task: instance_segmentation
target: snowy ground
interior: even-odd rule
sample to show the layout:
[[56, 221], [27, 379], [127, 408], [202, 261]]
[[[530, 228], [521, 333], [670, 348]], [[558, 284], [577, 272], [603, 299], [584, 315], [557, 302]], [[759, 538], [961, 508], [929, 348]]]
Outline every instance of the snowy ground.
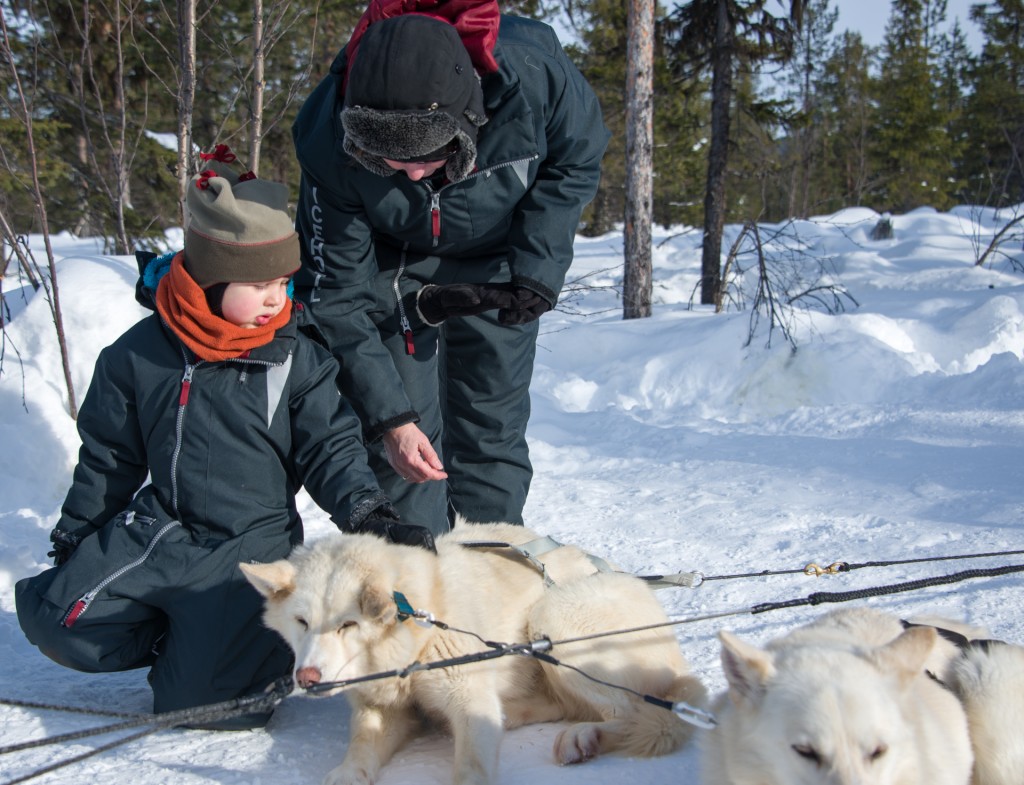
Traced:
[[[975, 268], [976, 248], [1010, 217], [964, 207], [945, 214], [925, 209], [894, 218], [895, 238], [872, 242], [876, 213], [855, 208], [787, 228], [852, 296], [844, 313], [799, 312], [791, 324], [797, 349], [761, 328], [748, 345], [749, 311], [713, 315], [706, 307], [688, 307], [699, 272], [699, 232], [680, 229], [655, 236], [655, 313], [651, 319], [624, 321], [613, 286], [621, 284], [622, 235], [578, 240], [573, 276], [590, 274], [569, 309], [545, 315], [533, 388], [534, 413], [529, 435], [536, 474], [526, 513], [531, 527], [582, 546], [640, 574], [697, 570], [710, 577], [799, 569], [805, 565], [941, 558], [1024, 549], [1024, 275], [1005, 260]], [[144, 672], [90, 677], [52, 664], [23, 639], [14, 612], [13, 583], [46, 566], [47, 532], [55, 523], [77, 454], [77, 435], [66, 413], [60, 364], [47, 305], [9, 277], [3, 288], [11, 309], [0, 390], [0, 698], [139, 712], [150, 708]], [[176, 730], [157, 733], [42, 777], [47, 784], [130, 780], [137, 785], [317, 783], [344, 755], [348, 713], [344, 700], [292, 697], [281, 705], [268, 731], [221, 734]], [[1024, 554], [859, 569], [819, 579], [793, 574], [710, 580], [698, 588], [659, 591], [692, 667], [715, 693], [723, 687], [715, 631], [725, 627], [760, 643], [823, 611], [809, 606], [752, 615], [754, 604], [883, 585], [1024, 561]], [[133, 301], [134, 260], [104, 257], [92, 243], [59, 239], [59, 273], [76, 387], [84, 395], [97, 351], [143, 314]], [[555, 726], [534, 726], [508, 734], [503, 748], [501, 785], [519, 784], [697, 783], [695, 748], [658, 760], [599, 759], [578, 767], [556, 768], [549, 757]], [[994, 637], [1024, 642], [1021, 577], [1011, 574], [867, 600], [900, 615], [932, 610], [989, 626]], [[431, 785], [450, 781], [450, 740], [435, 735], [415, 742], [385, 769], [379, 785]], [[0, 705], [0, 747], [100, 724], [99, 718]], [[102, 738], [0, 755], [0, 785], [111, 740]], [[325, 516], [307, 502], [304, 510], [309, 538], [329, 530]], [[803, 256], [787, 263], [806, 269]]]

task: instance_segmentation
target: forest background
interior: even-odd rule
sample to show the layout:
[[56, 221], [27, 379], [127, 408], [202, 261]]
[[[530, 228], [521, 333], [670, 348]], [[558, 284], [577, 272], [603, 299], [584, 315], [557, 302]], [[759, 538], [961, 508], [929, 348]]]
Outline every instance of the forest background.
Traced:
[[[972, 6], [969, 22], [981, 31], [980, 51], [972, 52], [959, 21], [947, 23], [945, 0], [893, 0], [880, 47], [868, 46], [858, 32], [835, 30], [838, 13], [831, 0], [699, 0], [654, 9], [653, 219], [659, 225], [701, 225], [712, 135], [712, 59], [717, 13], [728, 13], [730, 90], [725, 220], [737, 223], [807, 217], [854, 205], [901, 213], [926, 204], [943, 211], [958, 203], [1001, 207], [1024, 203], [1024, 1], [997, 0]], [[178, 0], [1, 0], [0, 67], [0, 228], [6, 241], [45, 230], [109, 238], [109, 252], [124, 254], [161, 241], [167, 228], [181, 224], [179, 186], [199, 166], [195, 152], [226, 142], [260, 175], [298, 186], [289, 128], [302, 100], [327, 71], [365, 6], [365, 0]], [[553, 21], [570, 34], [569, 53], [599, 95], [612, 136], [597, 197], [588, 210], [580, 233], [598, 236], [622, 224], [626, 194], [626, 93], [628, 0], [512, 0], [503, 10]], [[39, 227], [41, 198], [49, 226]], [[183, 139], [180, 155], [167, 140]], [[194, 79], [194, 93], [182, 91]]]

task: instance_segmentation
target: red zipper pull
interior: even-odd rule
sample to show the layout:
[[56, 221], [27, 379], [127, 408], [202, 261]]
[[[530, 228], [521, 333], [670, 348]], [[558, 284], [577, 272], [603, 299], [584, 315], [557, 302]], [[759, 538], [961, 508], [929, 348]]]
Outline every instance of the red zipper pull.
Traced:
[[75, 602], [71, 609], [64, 619], [62, 624], [65, 628], [69, 628], [73, 626], [81, 614], [85, 611], [88, 605], [84, 597]]
[[194, 367], [190, 364], [186, 366], [179, 397], [179, 406], [182, 407], [186, 405], [188, 401]]
[[401, 318], [401, 324], [405, 343], [406, 353], [411, 356], [415, 354], [415, 347], [412, 329], [407, 317], [403, 314]]
[[431, 225], [433, 246], [437, 246], [439, 242], [441, 227], [440, 193], [434, 191], [431, 195]]

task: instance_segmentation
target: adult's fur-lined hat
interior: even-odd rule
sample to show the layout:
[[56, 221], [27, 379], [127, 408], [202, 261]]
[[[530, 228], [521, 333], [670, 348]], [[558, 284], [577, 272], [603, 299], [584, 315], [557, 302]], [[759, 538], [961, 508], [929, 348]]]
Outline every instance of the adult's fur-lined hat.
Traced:
[[349, 69], [341, 118], [345, 132], [344, 149], [370, 171], [386, 177], [396, 173], [383, 160], [446, 160], [445, 172], [452, 182], [466, 178], [475, 167], [477, 128], [486, 122], [481, 85], [470, 57], [455, 28], [448, 23], [422, 15], [408, 14], [379, 21], [368, 26]]
[[252, 172], [237, 173], [232, 165], [237, 160], [226, 146], [220, 144], [215, 153], [202, 155], [206, 169], [192, 178], [186, 191], [187, 225], [184, 246], [185, 266], [190, 276], [203, 288], [219, 283], [268, 281], [281, 277], [290, 277], [300, 266], [299, 240], [288, 207], [289, 188], [283, 184], [256, 178]]

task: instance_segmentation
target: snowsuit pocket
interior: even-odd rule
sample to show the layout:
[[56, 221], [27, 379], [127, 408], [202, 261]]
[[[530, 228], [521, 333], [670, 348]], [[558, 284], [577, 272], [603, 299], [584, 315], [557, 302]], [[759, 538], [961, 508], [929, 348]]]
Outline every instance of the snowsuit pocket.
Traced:
[[173, 530], [181, 527], [180, 522], [172, 520], [161, 523], [155, 518], [139, 514], [130, 510], [119, 514], [95, 535], [84, 540], [66, 564], [62, 566], [44, 596], [50, 602], [67, 610], [60, 624], [70, 629], [87, 613], [94, 600], [105, 591], [113, 592], [121, 589], [120, 583], [135, 584], [133, 573], [147, 563], [162, 540]]
[[16, 596], [19, 621], [28, 639], [52, 659], [68, 667], [91, 672], [117, 671], [150, 664], [152, 644], [163, 634], [166, 623], [164, 614], [146, 600], [164, 581], [153, 572], [168, 573], [180, 568], [175, 559], [153, 558], [168, 542], [189, 536], [178, 521], [154, 518], [131, 510], [121, 513], [96, 533], [83, 541], [65, 564], [18, 582]]

